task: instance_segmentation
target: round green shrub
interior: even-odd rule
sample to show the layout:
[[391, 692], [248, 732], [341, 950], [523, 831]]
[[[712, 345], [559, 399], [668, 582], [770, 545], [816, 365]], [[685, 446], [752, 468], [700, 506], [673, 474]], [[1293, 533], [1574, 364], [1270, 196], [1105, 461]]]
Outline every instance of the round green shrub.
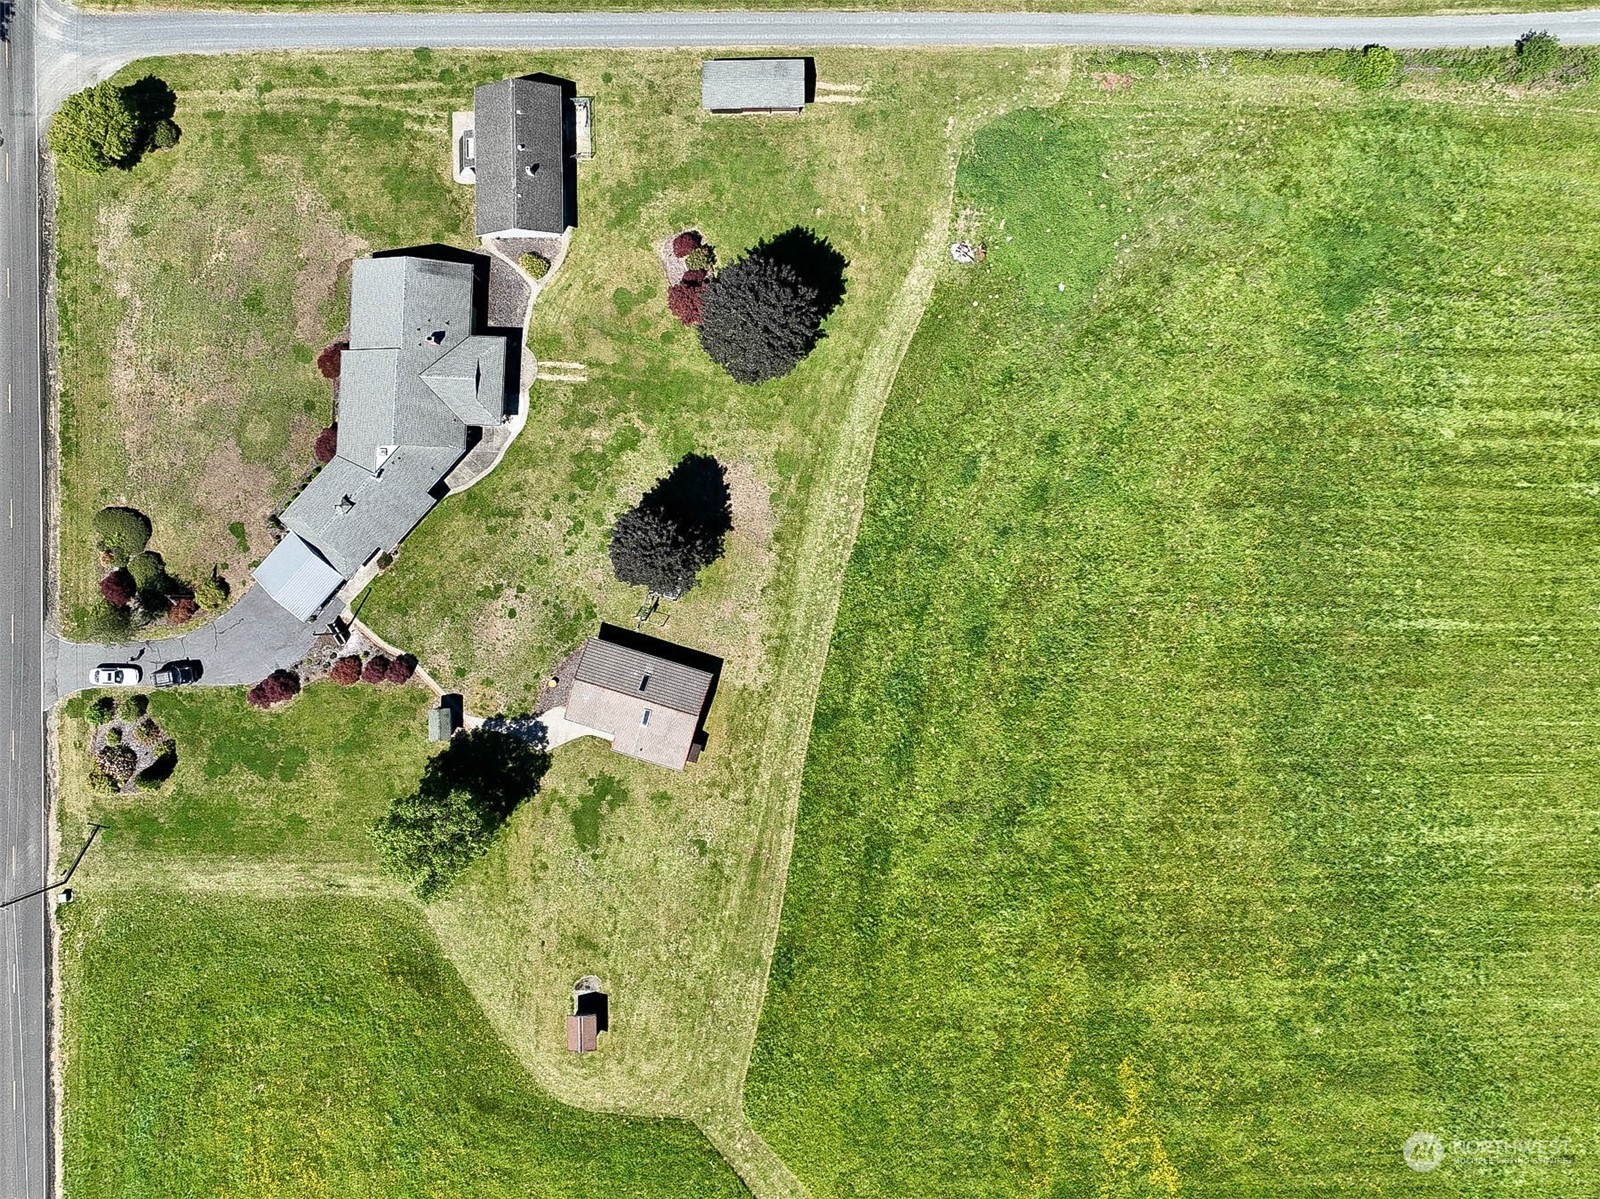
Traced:
[[119, 559], [124, 561], [145, 550], [151, 538], [152, 528], [149, 518], [135, 509], [124, 507], [107, 507], [95, 514], [92, 524], [101, 545]]
[[101, 696], [89, 704], [86, 712], [87, 718], [93, 723], [97, 724], [104, 723], [112, 719], [115, 713], [115, 704], [111, 696]]
[[142, 592], [148, 589], [160, 587], [167, 580], [162, 555], [152, 551], [146, 550], [130, 556], [126, 568], [132, 577], [137, 588]]
[[121, 730], [114, 726], [106, 731], [105, 738], [106, 745], [121, 745], [123, 738]]
[[151, 133], [151, 144], [153, 148], [160, 150], [174, 148], [178, 143], [181, 136], [181, 130], [177, 123], [169, 118], [158, 121]]
[[1389, 86], [1396, 81], [1400, 66], [1399, 58], [1395, 51], [1385, 46], [1373, 44], [1365, 47], [1360, 51], [1353, 53], [1350, 68], [1350, 80], [1358, 87], [1364, 90], [1376, 90]]
[[550, 262], [541, 255], [529, 252], [521, 256], [520, 263], [521, 267], [532, 279], [537, 280], [543, 279], [548, 273], [550, 268]]
[[118, 705], [118, 716], [123, 722], [133, 723], [145, 716], [148, 710], [149, 702], [147, 695], [136, 693], [125, 696]]
[[194, 599], [206, 610], [216, 610], [226, 603], [228, 593], [225, 582], [214, 576], [201, 579], [193, 587]]
[[708, 272], [714, 267], [714, 252], [709, 245], [701, 244], [683, 258], [685, 270]]
[[78, 617], [78, 631], [85, 639], [112, 642], [127, 640], [131, 630], [130, 616], [126, 608], [115, 608], [101, 598], [86, 608], [76, 610]]
[[1556, 36], [1544, 31], [1529, 31], [1516, 41], [1517, 73], [1522, 79], [1530, 81], [1545, 78], [1558, 66], [1560, 57], [1559, 41]]

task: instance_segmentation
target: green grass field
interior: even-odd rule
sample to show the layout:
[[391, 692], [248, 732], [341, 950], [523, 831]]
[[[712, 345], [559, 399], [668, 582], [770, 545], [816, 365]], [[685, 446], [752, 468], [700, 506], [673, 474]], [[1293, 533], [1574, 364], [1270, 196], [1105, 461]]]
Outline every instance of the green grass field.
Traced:
[[[945, 267], [885, 413], [813, 730], [776, 957], [746, 1094], [753, 1123], [818, 1199], [834, 1196], [1592, 1194], [1600, 1187], [1592, 1112], [1600, 1093], [1600, 912], [1592, 834], [1600, 815], [1600, 733], [1592, 708], [1600, 627], [1600, 421], [1591, 402], [1600, 378], [1592, 315], [1600, 298], [1600, 147], [1590, 88], [1533, 98], [1424, 80], [1376, 100], [1294, 73], [1306, 59], [1206, 76], [1170, 59], [1127, 58], [1131, 88], [1001, 120], [978, 137], [961, 171], [957, 211], [990, 252], [978, 268]], [[1566, 1162], [1447, 1157], [1432, 1175], [1408, 1170], [1400, 1146], [1417, 1129], [1456, 1139], [1570, 1139]]]
[[734, 1196], [746, 1193], [708, 1144], [688, 1125], [586, 1113], [555, 1103], [535, 1086], [493, 1032], [414, 907], [394, 901], [308, 898], [266, 901], [140, 889], [75, 904], [64, 929], [64, 984], [71, 1001], [67, 1033], [66, 1193], [71, 1196], [533, 1196]]
[[[59, 717], [61, 837], [66, 854], [75, 853], [89, 818], [109, 823], [74, 879], [80, 899], [62, 913], [65, 1192], [76, 1199], [167, 1196], [738, 1195], [746, 1191], [707, 1141], [688, 1123], [581, 1112], [543, 1091], [488, 1022], [419, 909], [396, 883], [380, 875], [366, 830], [392, 794], [414, 785], [430, 752], [422, 717], [430, 699], [421, 688], [343, 688], [323, 682], [272, 714], [248, 708], [239, 689], [156, 692], [150, 713], [177, 741], [180, 765], [165, 790], [128, 797], [91, 796], [83, 785], [87, 736], [77, 699]], [[539, 1012], [543, 1036], [559, 1041], [570, 995]]]

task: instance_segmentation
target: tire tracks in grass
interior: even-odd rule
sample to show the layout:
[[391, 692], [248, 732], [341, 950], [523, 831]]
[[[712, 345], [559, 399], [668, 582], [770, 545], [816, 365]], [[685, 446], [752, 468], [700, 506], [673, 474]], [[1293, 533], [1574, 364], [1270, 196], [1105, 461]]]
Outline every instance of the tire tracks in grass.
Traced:
[[763, 929], [762, 967], [740, 1005], [749, 1018], [729, 1020], [744, 1033], [737, 1071], [721, 1104], [697, 1120], [701, 1130], [759, 1199], [807, 1199], [808, 1191], [779, 1155], [752, 1126], [744, 1110], [743, 1091], [778, 935], [812, 719], [841, 597], [844, 577], [860, 523], [879, 422], [899, 369], [933, 291], [950, 226], [956, 171], [969, 130], [952, 130], [940, 201], [914, 254], [910, 270], [889, 305], [882, 331], [861, 364], [845, 416], [809, 505], [808, 519], [797, 551], [794, 610], [784, 635], [781, 663], [756, 793], [773, 797], [757, 841], [757, 857], [769, 882], [743, 887], [723, 918], [725, 928]]
[[865, 495], [879, 424], [901, 365], [932, 296], [955, 217], [957, 171], [974, 132], [1016, 108], [1059, 104], [1073, 73], [1076, 58], [1069, 47], [1059, 55], [1053, 72], [1027, 80], [1015, 95], [992, 109], [949, 118], [942, 188], [906, 277], [888, 306], [882, 331], [862, 361], [840, 431], [829, 453], [824, 472], [810, 496], [808, 518], [797, 552], [796, 601], [787, 628], [757, 794], [772, 796], [756, 844], [765, 883], [743, 887], [722, 918], [726, 929], [763, 929], [760, 970], [738, 1006], [749, 1015], [726, 1022], [742, 1032], [737, 1069], [721, 1102], [695, 1119], [701, 1130], [758, 1199], [810, 1199], [806, 1187], [749, 1121], [742, 1098], [779, 931], [813, 714], [841, 600], [845, 575], [864, 511]]

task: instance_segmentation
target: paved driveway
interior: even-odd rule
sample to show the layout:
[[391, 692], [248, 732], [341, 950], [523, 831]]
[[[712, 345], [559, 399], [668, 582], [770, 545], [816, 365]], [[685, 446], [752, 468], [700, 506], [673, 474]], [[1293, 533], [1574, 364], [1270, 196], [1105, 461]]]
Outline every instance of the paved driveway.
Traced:
[[203, 664], [203, 684], [220, 685], [252, 684], [279, 668], [292, 666], [303, 658], [313, 645], [314, 629], [326, 627], [326, 620], [310, 624], [298, 621], [257, 586], [252, 586], [243, 597], [217, 620], [181, 636], [152, 641], [111, 644], [69, 642], [47, 634], [45, 641], [44, 703], [47, 708], [60, 698], [90, 686], [91, 673], [98, 664], [134, 662], [144, 669], [147, 681], [157, 667], [172, 660], [195, 659]]

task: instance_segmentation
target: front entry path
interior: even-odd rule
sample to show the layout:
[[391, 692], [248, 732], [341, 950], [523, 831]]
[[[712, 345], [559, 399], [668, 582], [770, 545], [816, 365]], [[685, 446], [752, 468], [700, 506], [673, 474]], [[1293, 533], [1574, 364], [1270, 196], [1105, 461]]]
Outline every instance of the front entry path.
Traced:
[[328, 622], [320, 617], [309, 624], [296, 619], [259, 587], [253, 585], [239, 601], [215, 620], [188, 633], [163, 639], [110, 644], [81, 643], [64, 640], [47, 631], [44, 646], [44, 704], [47, 711], [59, 699], [91, 685], [91, 672], [102, 663], [134, 663], [143, 669], [147, 686], [154, 671], [164, 663], [177, 660], [197, 660], [203, 665], [201, 683], [215, 685], [255, 684], [276, 669], [296, 666], [312, 648], [315, 628], [325, 628]]

